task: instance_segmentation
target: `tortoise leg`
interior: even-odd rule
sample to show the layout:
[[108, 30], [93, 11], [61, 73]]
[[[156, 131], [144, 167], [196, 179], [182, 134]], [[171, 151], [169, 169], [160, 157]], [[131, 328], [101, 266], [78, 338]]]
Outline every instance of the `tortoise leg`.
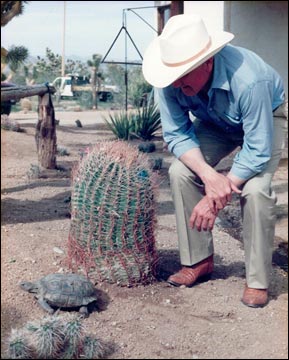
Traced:
[[87, 306], [81, 306], [79, 310], [79, 312], [83, 317], [87, 318], [89, 316], [89, 312], [88, 311]]
[[39, 298], [37, 302], [38, 302], [38, 303], [42, 308], [43, 309], [51, 314], [52, 314], [56, 311], [43, 299]]

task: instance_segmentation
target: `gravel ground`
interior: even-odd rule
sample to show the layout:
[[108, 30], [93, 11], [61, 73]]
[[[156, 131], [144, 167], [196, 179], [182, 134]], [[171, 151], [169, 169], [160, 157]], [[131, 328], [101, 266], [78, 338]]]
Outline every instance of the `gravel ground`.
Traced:
[[[159, 276], [151, 285], [130, 288], [104, 283], [96, 283], [100, 296], [98, 307], [83, 323], [89, 333], [111, 344], [111, 352], [105, 357], [114, 359], [288, 359], [288, 268], [288, 239], [287, 160], [282, 161], [274, 179], [274, 185], [279, 197], [279, 217], [274, 247], [275, 258], [271, 279], [269, 304], [263, 309], [248, 308], [240, 302], [245, 281], [244, 254], [241, 238], [242, 227], [239, 218], [238, 204], [233, 202], [232, 207], [221, 215], [214, 229], [215, 249], [215, 269], [212, 279], [190, 288], [175, 288], [168, 285], [165, 280], [168, 276], [179, 268], [176, 228], [174, 210], [170, 193], [167, 172], [172, 156], [162, 151], [162, 142], [157, 140], [157, 152], [151, 156], [163, 158], [162, 180], [158, 197], [156, 238], [159, 257]], [[36, 280], [49, 273], [70, 271], [65, 266], [67, 240], [70, 223], [68, 198], [70, 194], [70, 168], [79, 158], [79, 150], [103, 139], [111, 138], [111, 134], [104, 125], [100, 112], [56, 113], [56, 118], [61, 120], [57, 130], [57, 143], [69, 151], [69, 156], [58, 157], [57, 161], [64, 171], [44, 171], [39, 178], [33, 178], [33, 165], [38, 165], [34, 137], [37, 114], [20, 112], [10, 114], [27, 132], [21, 133], [1, 130], [2, 188], [1, 263], [1, 358], [7, 358], [7, 340], [12, 328], [21, 328], [29, 321], [42, 319], [46, 315], [30, 294], [21, 291], [18, 285], [21, 280]], [[84, 126], [80, 129], [74, 124], [78, 118]], [[222, 163], [220, 170], [226, 171], [227, 163]]]

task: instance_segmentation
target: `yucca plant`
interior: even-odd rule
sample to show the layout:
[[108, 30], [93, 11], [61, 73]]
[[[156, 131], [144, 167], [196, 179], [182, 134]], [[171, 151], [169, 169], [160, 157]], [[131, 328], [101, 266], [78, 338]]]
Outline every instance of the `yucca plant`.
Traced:
[[133, 123], [132, 130], [133, 134], [140, 138], [144, 140], [151, 140], [154, 136], [157, 131], [161, 128], [161, 120], [160, 113], [156, 105], [149, 105], [142, 107], [138, 108], [137, 113], [133, 117]]
[[109, 119], [104, 119], [110, 130], [115, 134], [118, 139], [125, 140], [129, 140], [130, 138], [132, 126], [133, 118], [132, 114], [127, 113], [127, 112], [122, 111], [113, 115], [109, 113]]

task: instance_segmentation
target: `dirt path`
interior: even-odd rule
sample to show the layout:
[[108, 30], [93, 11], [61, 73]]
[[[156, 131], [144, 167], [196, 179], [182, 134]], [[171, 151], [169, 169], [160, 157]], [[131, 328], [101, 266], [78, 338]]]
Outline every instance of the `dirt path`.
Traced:
[[[160, 257], [159, 280], [150, 285], [128, 288], [102, 283], [97, 284], [102, 299], [98, 311], [92, 313], [84, 322], [90, 333], [114, 344], [113, 352], [108, 358], [117, 359], [288, 359], [288, 279], [285, 262], [274, 261], [270, 291], [270, 303], [263, 309], [250, 309], [240, 302], [245, 280], [244, 257], [242, 242], [237, 240], [232, 227], [223, 228], [222, 218], [214, 229], [215, 245], [215, 269], [212, 279], [191, 288], [172, 288], [165, 282], [167, 276], [179, 267], [174, 211], [169, 188], [167, 172], [172, 156], [162, 151], [162, 142], [157, 142], [157, 152], [152, 156], [162, 156], [164, 160], [161, 173], [163, 177], [158, 200], [158, 212], [157, 245]], [[2, 171], [1, 282], [1, 324], [2, 358], [6, 358], [6, 340], [12, 328], [22, 327], [27, 321], [42, 319], [45, 315], [31, 295], [20, 290], [18, 285], [21, 280], [35, 280], [49, 273], [67, 271], [64, 263], [70, 219], [68, 198], [70, 194], [70, 168], [79, 158], [79, 150], [104, 138], [110, 138], [111, 134], [94, 113], [70, 113], [56, 114], [61, 119], [57, 131], [57, 143], [68, 150], [69, 156], [58, 156], [58, 163], [64, 171], [45, 171], [40, 178], [34, 178], [33, 165], [38, 165], [34, 137], [35, 114], [11, 114], [27, 132], [21, 133], [1, 130], [2, 146]], [[286, 220], [284, 214], [287, 202], [283, 198], [286, 191], [288, 165], [285, 160], [275, 177], [275, 186], [283, 202], [280, 208], [284, 210], [280, 217], [280, 227], [278, 227], [274, 253], [288, 260], [288, 233], [286, 238]], [[75, 119], [80, 119], [84, 127], [76, 128]]]

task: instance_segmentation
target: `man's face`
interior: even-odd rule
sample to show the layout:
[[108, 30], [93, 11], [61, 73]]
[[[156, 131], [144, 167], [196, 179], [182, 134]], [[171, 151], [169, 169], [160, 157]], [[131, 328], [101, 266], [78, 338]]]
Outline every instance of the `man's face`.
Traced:
[[198, 94], [202, 90], [209, 80], [213, 69], [213, 58], [211, 58], [197, 68], [182, 77], [174, 82], [173, 83], [174, 88], [181, 88], [182, 92], [187, 96], [194, 96]]

